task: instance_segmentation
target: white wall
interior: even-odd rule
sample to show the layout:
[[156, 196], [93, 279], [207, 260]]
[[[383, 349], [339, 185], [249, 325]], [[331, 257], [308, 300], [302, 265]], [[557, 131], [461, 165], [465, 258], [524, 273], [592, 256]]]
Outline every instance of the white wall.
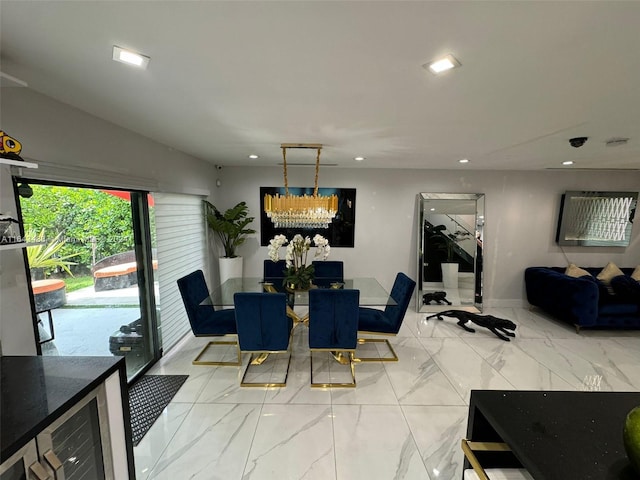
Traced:
[[[355, 248], [332, 248], [331, 259], [345, 260], [346, 276], [374, 276], [389, 288], [397, 271], [404, 271], [416, 278], [416, 193], [421, 192], [486, 193], [485, 264], [485, 305], [523, 304], [523, 271], [530, 265], [565, 265], [568, 260], [582, 266], [603, 266], [609, 259], [621, 266], [636, 266], [640, 260], [640, 233], [635, 229], [630, 247], [625, 249], [572, 247], [561, 249], [554, 242], [560, 195], [567, 190], [639, 190], [640, 172], [590, 172], [580, 171], [514, 172], [406, 170], [351, 168], [321, 167], [319, 186], [357, 188]], [[253, 216], [259, 215], [259, 186], [282, 186], [281, 167], [248, 168], [226, 167], [220, 172], [211, 165], [24, 88], [3, 88], [0, 93], [0, 127], [23, 143], [23, 156], [43, 164], [45, 173], [76, 181], [101, 181], [117, 186], [178, 193], [207, 194], [219, 208], [227, 208], [242, 200], [247, 201]], [[6, 332], [16, 330], [10, 326], [31, 322], [28, 301], [13, 296], [5, 287], [5, 280], [25, 274], [17, 267], [6, 268], [2, 267], [2, 304], [9, 297], [16, 312], [24, 312], [23, 318], [13, 314], [1, 317], [3, 353], [15, 335], [6, 336]], [[267, 253], [254, 236], [238, 250], [245, 258], [244, 275], [260, 276]], [[288, 174], [290, 186], [312, 186], [313, 168], [291, 167]], [[32, 347], [21, 340], [15, 346], [17, 351], [28, 352]], [[214, 186], [219, 177], [222, 186]]]
[[[214, 165], [189, 156], [26, 88], [1, 88], [0, 93], [0, 127], [23, 144], [22, 157], [39, 163], [41, 168], [27, 172], [24, 176], [96, 185], [179, 193], [207, 195], [214, 188], [216, 173]], [[2, 262], [0, 266], [1, 298], [0, 336], [3, 354], [35, 354], [32, 321], [26, 274], [20, 250], [2, 253]], [[13, 204], [13, 193], [10, 179], [2, 184], [2, 197], [8, 196]]]
[[22, 157], [33, 160], [41, 164], [40, 172], [46, 171], [50, 178], [61, 172], [70, 180], [90, 182], [108, 183], [115, 187], [146, 188], [161, 192], [207, 194], [215, 184], [216, 171], [213, 165], [195, 158], [88, 114], [66, 104], [61, 103], [27, 88], [2, 88], [0, 98], [0, 124], [3, 130], [23, 144]]
[[[538, 265], [563, 266], [569, 261], [584, 266], [603, 266], [610, 260], [621, 266], [636, 266], [640, 261], [640, 228], [635, 227], [629, 248], [583, 247], [558, 247], [554, 242], [561, 194], [568, 190], [639, 191], [640, 172], [582, 171], [557, 171], [513, 172], [406, 170], [321, 167], [318, 186], [356, 188], [356, 219], [355, 248], [332, 248], [330, 259], [345, 260], [346, 276], [374, 276], [389, 288], [397, 272], [402, 270], [416, 279], [417, 221], [416, 196], [418, 192], [480, 193], [486, 194], [485, 260], [485, 306], [522, 305], [524, 297], [523, 275], [525, 267]], [[248, 203], [252, 216], [259, 216], [259, 186], [282, 186], [282, 172], [280, 167], [249, 168], [225, 167], [217, 174], [222, 182], [215, 197], [223, 199], [218, 208], [227, 208], [242, 200]], [[244, 274], [248, 276], [262, 276], [262, 260], [268, 257], [266, 247], [260, 247], [257, 234], [238, 250], [245, 258]], [[289, 186], [313, 186], [313, 168], [293, 167], [288, 170]], [[254, 228], [260, 230], [257, 219]]]
[[[24, 249], [0, 250], [0, 341], [2, 341], [1, 353], [4, 355], [35, 354], [34, 331], [31, 313], [24, 259]], [[10, 166], [0, 164], [0, 212], [16, 219], [17, 213], [11, 178]], [[16, 228], [15, 233], [19, 233]]]

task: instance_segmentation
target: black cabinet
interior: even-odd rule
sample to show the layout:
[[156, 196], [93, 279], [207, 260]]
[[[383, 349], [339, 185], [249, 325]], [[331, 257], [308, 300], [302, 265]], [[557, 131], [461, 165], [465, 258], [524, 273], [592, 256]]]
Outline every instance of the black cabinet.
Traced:
[[78, 480], [82, 479], [103, 480], [135, 479], [124, 359], [108, 357], [2, 357], [2, 463], [0, 467], [0, 480], [26, 479], [31, 480]]

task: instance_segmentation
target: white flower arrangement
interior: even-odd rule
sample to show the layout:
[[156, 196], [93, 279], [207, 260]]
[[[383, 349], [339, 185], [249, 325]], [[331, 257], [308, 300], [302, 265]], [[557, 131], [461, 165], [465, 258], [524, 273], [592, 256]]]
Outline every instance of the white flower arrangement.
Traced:
[[[312, 240], [308, 236], [304, 237], [297, 233], [290, 242], [284, 235], [280, 234], [271, 239], [268, 248], [268, 255], [271, 260], [275, 262], [280, 259], [279, 252], [281, 247], [286, 245], [286, 252], [285, 259], [287, 269], [285, 273], [285, 282], [295, 285], [302, 288], [308, 288], [313, 278], [314, 269], [313, 265], [306, 265], [309, 251], [311, 247]], [[313, 243], [316, 248], [313, 259], [319, 259], [326, 260], [330, 252], [330, 246], [328, 240], [317, 233], [313, 238]]]

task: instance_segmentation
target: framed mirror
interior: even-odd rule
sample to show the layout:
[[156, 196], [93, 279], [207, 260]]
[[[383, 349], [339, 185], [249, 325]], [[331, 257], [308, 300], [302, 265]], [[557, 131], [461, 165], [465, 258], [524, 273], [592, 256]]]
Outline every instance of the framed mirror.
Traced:
[[417, 197], [418, 219], [417, 232], [418, 290], [416, 312], [429, 312], [459, 308], [471, 309], [478, 312], [482, 312], [483, 279], [482, 272], [484, 237], [484, 194], [419, 193]]
[[605, 246], [624, 247], [629, 246], [638, 197], [638, 192], [568, 191], [562, 195], [556, 238], [558, 245], [565, 246]]

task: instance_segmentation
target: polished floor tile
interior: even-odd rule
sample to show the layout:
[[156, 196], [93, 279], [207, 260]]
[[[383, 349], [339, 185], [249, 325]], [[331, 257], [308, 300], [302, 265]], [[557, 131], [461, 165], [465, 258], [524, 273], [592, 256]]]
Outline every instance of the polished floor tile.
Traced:
[[420, 479], [428, 478], [419, 450], [400, 406], [372, 405], [333, 405], [333, 420], [335, 440], [336, 462], [336, 479], [352, 479], [356, 478], [376, 480], [391, 479]]
[[191, 409], [148, 476], [149, 479], [167, 480], [188, 479], [238, 479], [242, 477], [255, 433], [262, 405], [250, 404], [214, 404], [196, 403]]
[[253, 440], [242, 479], [313, 479], [322, 480], [335, 477], [335, 459], [331, 405], [280, 405], [272, 404], [263, 406]]
[[[475, 333], [465, 331], [451, 318], [425, 320], [427, 313], [417, 313], [410, 308], [398, 335], [389, 339], [400, 360], [395, 362], [356, 363], [357, 388], [310, 389], [310, 366], [306, 326], [295, 328], [286, 388], [240, 388], [239, 383], [249, 358], [245, 354], [242, 367], [194, 366], [191, 362], [206, 343], [206, 339], [187, 337], [150, 370], [149, 374], [189, 374], [188, 380], [134, 451], [138, 480], [179, 480], [186, 479], [263, 480], [341, 479], [362, 480], [453, 480], [462, 478], [463, 456], [459, 445], [466, 432], [469, 399], [471, 389], [640, 391], [640, 331], [582, 331], [578, 335], [574, 329], [535, 310], [520, 308], [489, 308], [484, 312], [516, 322], [516, 337], [507, 343], [480, 326]], [[314, 372], [339, 375], [341, 366], [314, 356]], [[282, 373], [283, 360], [268, 361], [266, 370], [252, 372], [256, 379]], [[387, 355], [383, 343], [359, 347], [358, 354]]]
[[459, 406], [403, 406], [402, 409], [430, 478], [441, 480], [458, 480], [462, 478], [463, 462], [460, 453], [460, 440], [466, 436], [468, 407]]

